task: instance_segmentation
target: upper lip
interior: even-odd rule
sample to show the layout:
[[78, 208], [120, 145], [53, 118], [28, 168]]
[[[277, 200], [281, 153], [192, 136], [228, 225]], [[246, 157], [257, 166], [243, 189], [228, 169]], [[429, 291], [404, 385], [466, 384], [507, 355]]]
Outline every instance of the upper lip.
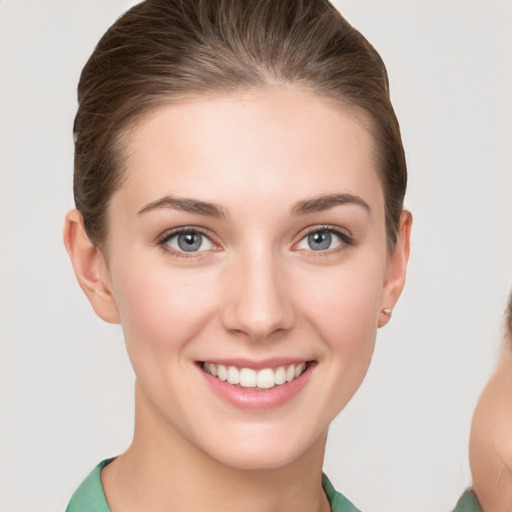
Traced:
[[240, 358], [209, 358], [198, 361], [198, 363], [205, 363], [229, 366], [233, 366], [239, 368], [250, 368], [256, 370], [268, 368], [276, 368], [282, 366], [312, 362], [312, 359], [296, 357], [275, 357], [257, 361]]

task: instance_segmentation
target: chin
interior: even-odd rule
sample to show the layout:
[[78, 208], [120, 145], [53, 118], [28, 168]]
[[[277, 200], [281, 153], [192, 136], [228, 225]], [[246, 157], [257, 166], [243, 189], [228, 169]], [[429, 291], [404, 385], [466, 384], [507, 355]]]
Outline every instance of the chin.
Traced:
[[472, 487], [483, 510], [487, 512], [510, 512], [512, 509], [512, 475], [508, 472], [502, 475], [498, 483], [494, 482], [487, 484], [477, 483]]
[[296, 460], [301, 457], [302, 453], [262, 453], [261, 451], [255, 452], [251, 450], [247, 450], [241, 453], [217, 454], [210, 454], [218, 461], [225, 465], [238, 470], [254, 471], [275, 470], [285, 467], [291, 464]]
[[274, 470], [285, 467], [301, 459], [323, 454], [323, 448], [325, 444], [326, 434], [313, 440], [299, 439], [295, 436], [284, 436], [280, 433], [272, 432], [265, 438], [258, 436], [251, 436], [249, 441], [243, 435], [240, 439], [232, 438], [227, 442], [214, 445], [206, 452], [209, 456], [227, 466], [240, 470]]

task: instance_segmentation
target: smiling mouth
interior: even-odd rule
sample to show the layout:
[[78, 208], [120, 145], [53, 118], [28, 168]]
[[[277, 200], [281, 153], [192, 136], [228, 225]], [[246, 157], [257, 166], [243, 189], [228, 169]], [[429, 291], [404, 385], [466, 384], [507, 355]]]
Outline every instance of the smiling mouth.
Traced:
[[311, 362], [303, 362], [303, 363], [284, 365], [274, 368], [265, 368], [258, 370], [250, 368], [230, 366], [205, 362], [201, 363], [200, 366], [204, 372], [219, 380], [239, 387], [257, 389], [270, 389], [291, 382], [301, 376], [307, 369]]

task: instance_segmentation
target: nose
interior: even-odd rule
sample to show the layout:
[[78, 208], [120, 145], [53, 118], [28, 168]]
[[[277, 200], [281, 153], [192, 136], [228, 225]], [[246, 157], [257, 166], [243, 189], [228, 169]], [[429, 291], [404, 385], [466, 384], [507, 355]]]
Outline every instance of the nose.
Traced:
[[225, 300], [222, 311], [222, 319], [224, 326], [227, 330], [244, 336], [253, 341], [263, 341], [271, 339], [283, 334], [291, 329], [295, 322], [295, 316], [290, 285], [284, 265], [279, 265], [271, 254], [263, 254], [259, 253], [243, 259], [237, 264], [226, 270], [224, 282], [225, 294]]

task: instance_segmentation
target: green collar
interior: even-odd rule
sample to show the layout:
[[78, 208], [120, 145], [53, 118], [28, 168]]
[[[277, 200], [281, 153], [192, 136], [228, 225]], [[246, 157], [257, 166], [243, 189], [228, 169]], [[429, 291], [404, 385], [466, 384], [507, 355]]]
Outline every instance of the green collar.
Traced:
[[[111, 512], [106, 500], [101, 481], [100, 474], [102, 469], [115, 458], [111, 458], [103, 461], [98, 464], [83, 482], [73, 495], [65, 512]], [[336, 491], [331, 483], [325, 474], [322, 475], [322, 485], [329, 501], [332, 512], [360, 512], [353, 504], [342, 495]]]

